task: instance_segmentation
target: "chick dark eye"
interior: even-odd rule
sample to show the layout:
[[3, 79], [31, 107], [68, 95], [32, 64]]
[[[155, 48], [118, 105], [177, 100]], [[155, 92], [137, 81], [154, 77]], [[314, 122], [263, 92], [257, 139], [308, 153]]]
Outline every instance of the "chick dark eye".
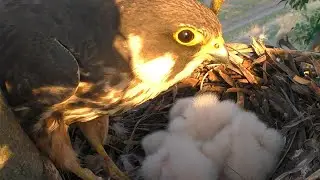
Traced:
[[194, 38], [194, 33], [192, 31], [188, 30], [181, 30], [183, 31], [179, 32], [178, 37], [179, 40], [184, 43], [187, 43], [193, 40]]

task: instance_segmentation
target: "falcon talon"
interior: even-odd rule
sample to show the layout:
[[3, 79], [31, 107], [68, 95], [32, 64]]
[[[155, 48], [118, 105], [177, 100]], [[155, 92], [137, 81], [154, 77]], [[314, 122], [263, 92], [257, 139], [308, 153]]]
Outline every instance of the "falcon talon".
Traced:
[[[61, 168], [72, 172], [83, 179], [93, 179], [92, 174], [80, 168], [77, 156], [72, 147], [68, 132], [69, 124], [77, 123], [91, 145], [105, 157], [109, 156], [105, 151], [99, 150], [107, 133], [108, 125], [102, 117], [108, 115], [118, 115], [157, 96], [188, 76], [204, 61], [213, 59], [218, 63], [229, 63], [228, 53], [225, 47], [222, 35], [222, 28], [216, 14], [220, 8], [220, 4], [215, 4], [212, 10], [204, 6], [196, 0], [107, 0], [41, 0], [35, 5], [33, 0], [2, 0], [0, 4], [0, 36], [2, 45], [0, 49], [0, 86], [5, 93], [7, 102], [13, 109], [26, 105], [27, 110], [14, 112], [21, 120], [21, 124], [40, 150], [48, 155], [55, 165]], [[122, 177], [121, 171], [114, 164], [110, 167], [112, 172]]]

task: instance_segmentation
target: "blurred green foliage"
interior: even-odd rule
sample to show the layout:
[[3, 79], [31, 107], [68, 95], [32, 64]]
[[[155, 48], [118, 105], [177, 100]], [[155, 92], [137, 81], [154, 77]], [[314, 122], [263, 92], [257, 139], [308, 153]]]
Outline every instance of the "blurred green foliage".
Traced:
[[306, 8], [306, 4], [309, 3], [310, 0], [283, 0], [281, 1], [286, 1], [286, 4], [289, 4], [292, 8], [296, 10], [300, 10]]
[[320, 32], [320, 8], [318, 9], [316, 9], [311, 12], [307, 13], [303, 13], [303, 17], [301, 21], [298, 22], [293, 29], [293, 33], [295, 34], [295, 37], [293, 37], [293, 40], [301, 45], [306, 48], [308, 47], [317, 32]]

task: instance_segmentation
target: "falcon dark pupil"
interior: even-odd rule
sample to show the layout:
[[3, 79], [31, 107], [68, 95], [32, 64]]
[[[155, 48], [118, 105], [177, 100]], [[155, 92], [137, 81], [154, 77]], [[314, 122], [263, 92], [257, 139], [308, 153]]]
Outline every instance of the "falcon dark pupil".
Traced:
[[187, 43], [193, 40], [194, 39], [194, 35], [193, 32], [192, 32], [189, 30], [185, 30], [181, 31], [178, 35], [179, 40], [184, 43]]

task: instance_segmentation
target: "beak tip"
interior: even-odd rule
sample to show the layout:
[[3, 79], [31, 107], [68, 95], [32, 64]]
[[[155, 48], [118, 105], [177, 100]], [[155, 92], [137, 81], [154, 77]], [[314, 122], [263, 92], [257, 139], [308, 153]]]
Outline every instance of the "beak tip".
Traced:
[[214, 53], [210, 54], [215, 60], [221, 63], [227, 64], [230, 63], [229, 54], [229, 53], [225, 47], [222, 48], [218, 51]]
[[226, 64], [230, 63], [230, 59], [227, 57], [222, 57], [218, 58], [218, 61], [222, 63]]

